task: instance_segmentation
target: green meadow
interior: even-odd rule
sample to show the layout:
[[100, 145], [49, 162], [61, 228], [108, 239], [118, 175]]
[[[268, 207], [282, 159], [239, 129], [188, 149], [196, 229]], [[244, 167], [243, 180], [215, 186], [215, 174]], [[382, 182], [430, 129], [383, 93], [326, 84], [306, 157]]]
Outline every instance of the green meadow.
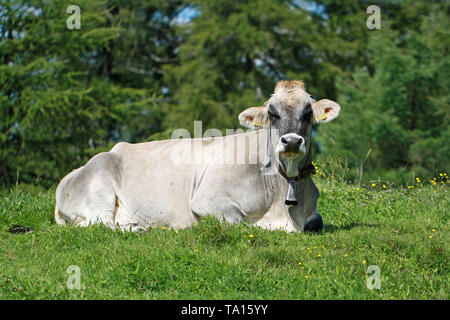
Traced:
[[[378, 183], [360, 186], [343, 182], [319, 168], [314, 179], [321, 192], [318, 206], [325, 223], [324, 231], [316, 234], [304, 233], [298, 234], [264, 230], [244, 224], [238, 225], [224, 224], [212, 218], [205, 219], [191, 229], [177, 231], [161, 228], [155, 228], [143, 233], [134, 233], [114, 231], [98, 225], [85, 228], [56, 225], [53, 218], [54, 191], [30, 191], [21, 185], [0, 191], [0, 299], [448, 299], [449, 282], [448, 251], [448, 215], [449, 201], [447, 185], [442, 177], [426, 182], [416, 178], [417, 184], [394, 188]], [[8, 228], [15, 224], [31, 227], [34, 231], [27, 233], [9, 233]], [[79, 273], [79, 282], [74, 281], [75, 270]], [[378, 288], [373, 286], [378, 271]]]

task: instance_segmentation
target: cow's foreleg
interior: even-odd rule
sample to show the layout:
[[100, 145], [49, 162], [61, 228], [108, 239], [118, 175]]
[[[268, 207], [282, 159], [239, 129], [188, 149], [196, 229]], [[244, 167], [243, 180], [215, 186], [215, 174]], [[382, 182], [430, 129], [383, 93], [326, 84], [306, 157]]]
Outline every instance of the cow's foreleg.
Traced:
[[241, 223], [244, 219], [242, 212], [238, 205], [228, 198], [224, 198], [215, 196], [213, 197], [205, 197], [193, 198], [190, 203], [190, 208], [193, 213], [198, 217], [215, 216], [221, 221], [225, 220], [227, 222], [237, 224]]

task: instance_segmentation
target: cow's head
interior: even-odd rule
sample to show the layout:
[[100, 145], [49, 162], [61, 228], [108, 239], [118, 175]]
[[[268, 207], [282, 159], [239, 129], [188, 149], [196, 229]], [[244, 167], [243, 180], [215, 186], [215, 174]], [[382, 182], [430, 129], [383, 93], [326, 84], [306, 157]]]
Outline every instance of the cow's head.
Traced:
[[252, 107], [242, 112], [239, 116], [240, 125], [250, 128], [257, 129], [270, 127], [272, 133], [272, 143], [275, 149], [275, 153], [282, 165], [288, 177], [295, 177], [299, 175], [299, 170], [306, 160], [310, 151], [311, 139], [311, 130], [313, 121], [321, 123], [329, 122], [338, 116], [341, 107], [335, 102], [326, 99], [315, 101], [306, 91], [303, 81], [281, 81], [278, 82], [272, 95], [261, 107]]

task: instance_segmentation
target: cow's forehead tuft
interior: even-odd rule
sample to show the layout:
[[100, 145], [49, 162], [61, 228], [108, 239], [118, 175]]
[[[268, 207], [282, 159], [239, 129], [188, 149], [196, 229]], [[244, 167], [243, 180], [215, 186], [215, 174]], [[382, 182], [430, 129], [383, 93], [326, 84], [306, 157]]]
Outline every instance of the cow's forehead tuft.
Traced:
[[292, 81], [286, 80], [281, 80], [276, 84], [274, 92], [275, 92], [280, 89], [284, 89], [291, 90], [299, 88], [299, 89], [306, 90], [305, 87], [304, 82], [300, 80], [290, 80]]
[[279, 102], [283, 105], [287, 107], [288, 106], [298, 106], [303, 105], [304, 101], [310, 99], [309, 94], [305, 91], [305, 87], [303, 81], [298, 80], [286, 81], [288, 80], [283, 80], [278, 82], [275, 88], [274, 93], [271, 99]]

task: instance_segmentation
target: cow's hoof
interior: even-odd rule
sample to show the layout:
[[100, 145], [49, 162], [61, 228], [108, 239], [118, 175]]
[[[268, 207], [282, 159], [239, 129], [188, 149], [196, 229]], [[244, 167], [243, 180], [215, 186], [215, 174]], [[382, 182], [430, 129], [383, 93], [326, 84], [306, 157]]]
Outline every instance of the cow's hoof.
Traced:
[[323, 221], [320, 215], [318, 214], [312, 214], [311, 216], [306, 219], [306, 222], [304, 227], [304, 231], [311, 232], [318, 232], [322, 230], [323, 228]]

